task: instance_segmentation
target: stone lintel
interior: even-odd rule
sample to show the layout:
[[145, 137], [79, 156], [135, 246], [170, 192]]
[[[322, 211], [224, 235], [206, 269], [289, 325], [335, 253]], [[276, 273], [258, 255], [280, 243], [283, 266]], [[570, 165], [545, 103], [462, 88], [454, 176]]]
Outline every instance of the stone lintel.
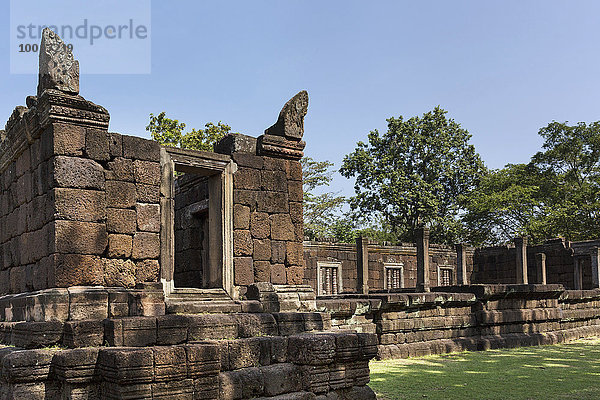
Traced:
[[218, 142], [214, 146], [214, 151], [217, 153], [230, 155], [234, 153], [243, 153], [256, 154], [257, 142], [257, 138], [241, 134], [227, 134]]

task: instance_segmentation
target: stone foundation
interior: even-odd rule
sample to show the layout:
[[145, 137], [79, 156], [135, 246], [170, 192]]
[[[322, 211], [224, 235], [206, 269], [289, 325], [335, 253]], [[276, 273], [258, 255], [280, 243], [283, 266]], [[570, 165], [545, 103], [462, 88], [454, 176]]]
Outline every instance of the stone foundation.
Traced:
[[[307, 309], [314, 308], [314, 293], [310, 296], [301, 288], [264, 286], [268, 293], [259, 300], [238, 301], [239, 305], [256, 312], [185, 314], [165, 314], [165, 300], [160, 285], [151, 284], [135, 289], [84, 287], [48, 290], [0, 298], [0, 399], [145, 399], [149, 398], [180, 399], [315, 399], [375, 399], [375, 395], [367, 385], [369, 381], [369, 362], [377, 353], [377, 337], [373, 334], [348, 332], [331, 332], [331, 319], [329, 313], [311, 312], [292, 312], [302, 299]], [[269, 308], [276, 308], [282, 312], [262, 312]]]
[[317, 300], [317, 311], [331, 313], [331, 331], [344, 331], [371, 332], [377, 334], [379, 347], [378, 359], [400, 358], [467, 350], [484, 350], [492, 348], [512, 347], [560, 343], [582, 337], [599, 335], [600, 331], [600, 290], [574, 291], [566, 290], [560, 285], [475, 285], [471, 286], [444, 288], [447, 292], [381, 294], [365, 296], [339, 296], [343, 298], [324, 298]]
[[334, 395], [349, 399], [375, 399], [373, 392], [366, 386], [369, 380], [369, 360], [377, 354], [377, 340], [374, 334], [346, 333], [296, 334], [327, 328], [327, 318], [321, 314], [240, 314], [226, 315], [170, 315], [154, 317], [133, 317], [101, 320], [3, 323], [0, 338], [5, 343], [16, 347], [0, 347], [2, 370], [0, 377], [0, 399], [145, 399], [149, 398], [182, 399], [244, 399], [259, 398], [282, 399], [324, 399]]

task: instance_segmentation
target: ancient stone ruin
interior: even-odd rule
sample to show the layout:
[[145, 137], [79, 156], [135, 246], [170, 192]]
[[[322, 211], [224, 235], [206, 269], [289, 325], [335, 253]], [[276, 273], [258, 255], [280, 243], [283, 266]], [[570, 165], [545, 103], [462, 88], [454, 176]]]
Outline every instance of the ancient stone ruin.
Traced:
[[303, 241], [302, 190], [303, 120], [308, 110], [308, 93], [300, 92], [285, 104], [275, 124], [257, 138], [238, 134], [226, 136], [211, 153], [159, 146], [155, 141], [108, 132], [109, 111], [79, 96], [79, 64], [55, 33], [45, 30], [41, 47], [38, 92], [14, 111], [0, 137], [0, 399], [262, 399], [285, 400], [375, 399], [369, 383], [369, 360], [449, 352], [561, 342], [600, 333], [599, 241], [572, 243], [559, 239], [528, 247], [526, 238], [517, 238], [512, 246], [476, 249], [461, 243], [454, 248], [430, 244], [427, 227], [418, 230], [418, 243], [390, 246], [359, 238], [355, 244]]
[[301, 169], [303, 122], [309, 96], [303, 91], [286, 105], [275, 127], [258, 139], [239, 135], [228, 136], [217, 147], [218, 153], [161, 147], [154, 141], [108, 132], [109, 112], [78, 95], [78, 63], [57, 35], [46, 29], [41, 46], [38, 94], [27, 99], [27, 107], [17, 107], [6, 125], [0, 145], [0, 343], [0, 399], [312, 399], [335, 395], [345, 398], [375, 398], [369, 386], [368, 361], [377, 354], [377, 338], [374, 334], [330, 332], [328, 314], [316, 312], [316, 297], [309, 285], [303, 285], [302, 232], [302, 176]]

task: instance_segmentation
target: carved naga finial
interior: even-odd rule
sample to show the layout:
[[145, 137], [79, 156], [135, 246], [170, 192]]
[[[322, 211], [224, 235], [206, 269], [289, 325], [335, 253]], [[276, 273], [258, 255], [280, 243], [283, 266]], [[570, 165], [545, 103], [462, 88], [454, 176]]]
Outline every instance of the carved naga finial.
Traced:
[[39, 97], [47, 89], [55, 89], [76, 96], [79, 92], [79, 63], [74, 57], [72, 52], [57, 34], [48, 28], [45, 28], [42, 33], [42, 38], [39, 57], [39, 79], [37, 93]]
[[306, 116], [308, 109], [308, 92], [303, 90], [297, 94], [285, 104], [280, 113], [277, 122], [272, 126], [264, 131], [266, 135], [281, 136], [291, 140], [301, 140], [304, 132], [304, 117]]

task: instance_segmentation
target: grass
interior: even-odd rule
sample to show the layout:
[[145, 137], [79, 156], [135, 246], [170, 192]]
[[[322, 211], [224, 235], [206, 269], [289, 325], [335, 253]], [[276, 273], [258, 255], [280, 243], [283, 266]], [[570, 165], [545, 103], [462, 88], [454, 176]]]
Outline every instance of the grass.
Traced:
[[377, 361], [371, 363], [371, 386], [381, 400], [418, 399], [439, 400], [466, 399], [504, 400], [537, 399], [549, 400], [572, 399], [583, 400], [600, 399], [600, 339], [584, 339], [567, 344], [480, 352], [467, 352], [390, 361]]

